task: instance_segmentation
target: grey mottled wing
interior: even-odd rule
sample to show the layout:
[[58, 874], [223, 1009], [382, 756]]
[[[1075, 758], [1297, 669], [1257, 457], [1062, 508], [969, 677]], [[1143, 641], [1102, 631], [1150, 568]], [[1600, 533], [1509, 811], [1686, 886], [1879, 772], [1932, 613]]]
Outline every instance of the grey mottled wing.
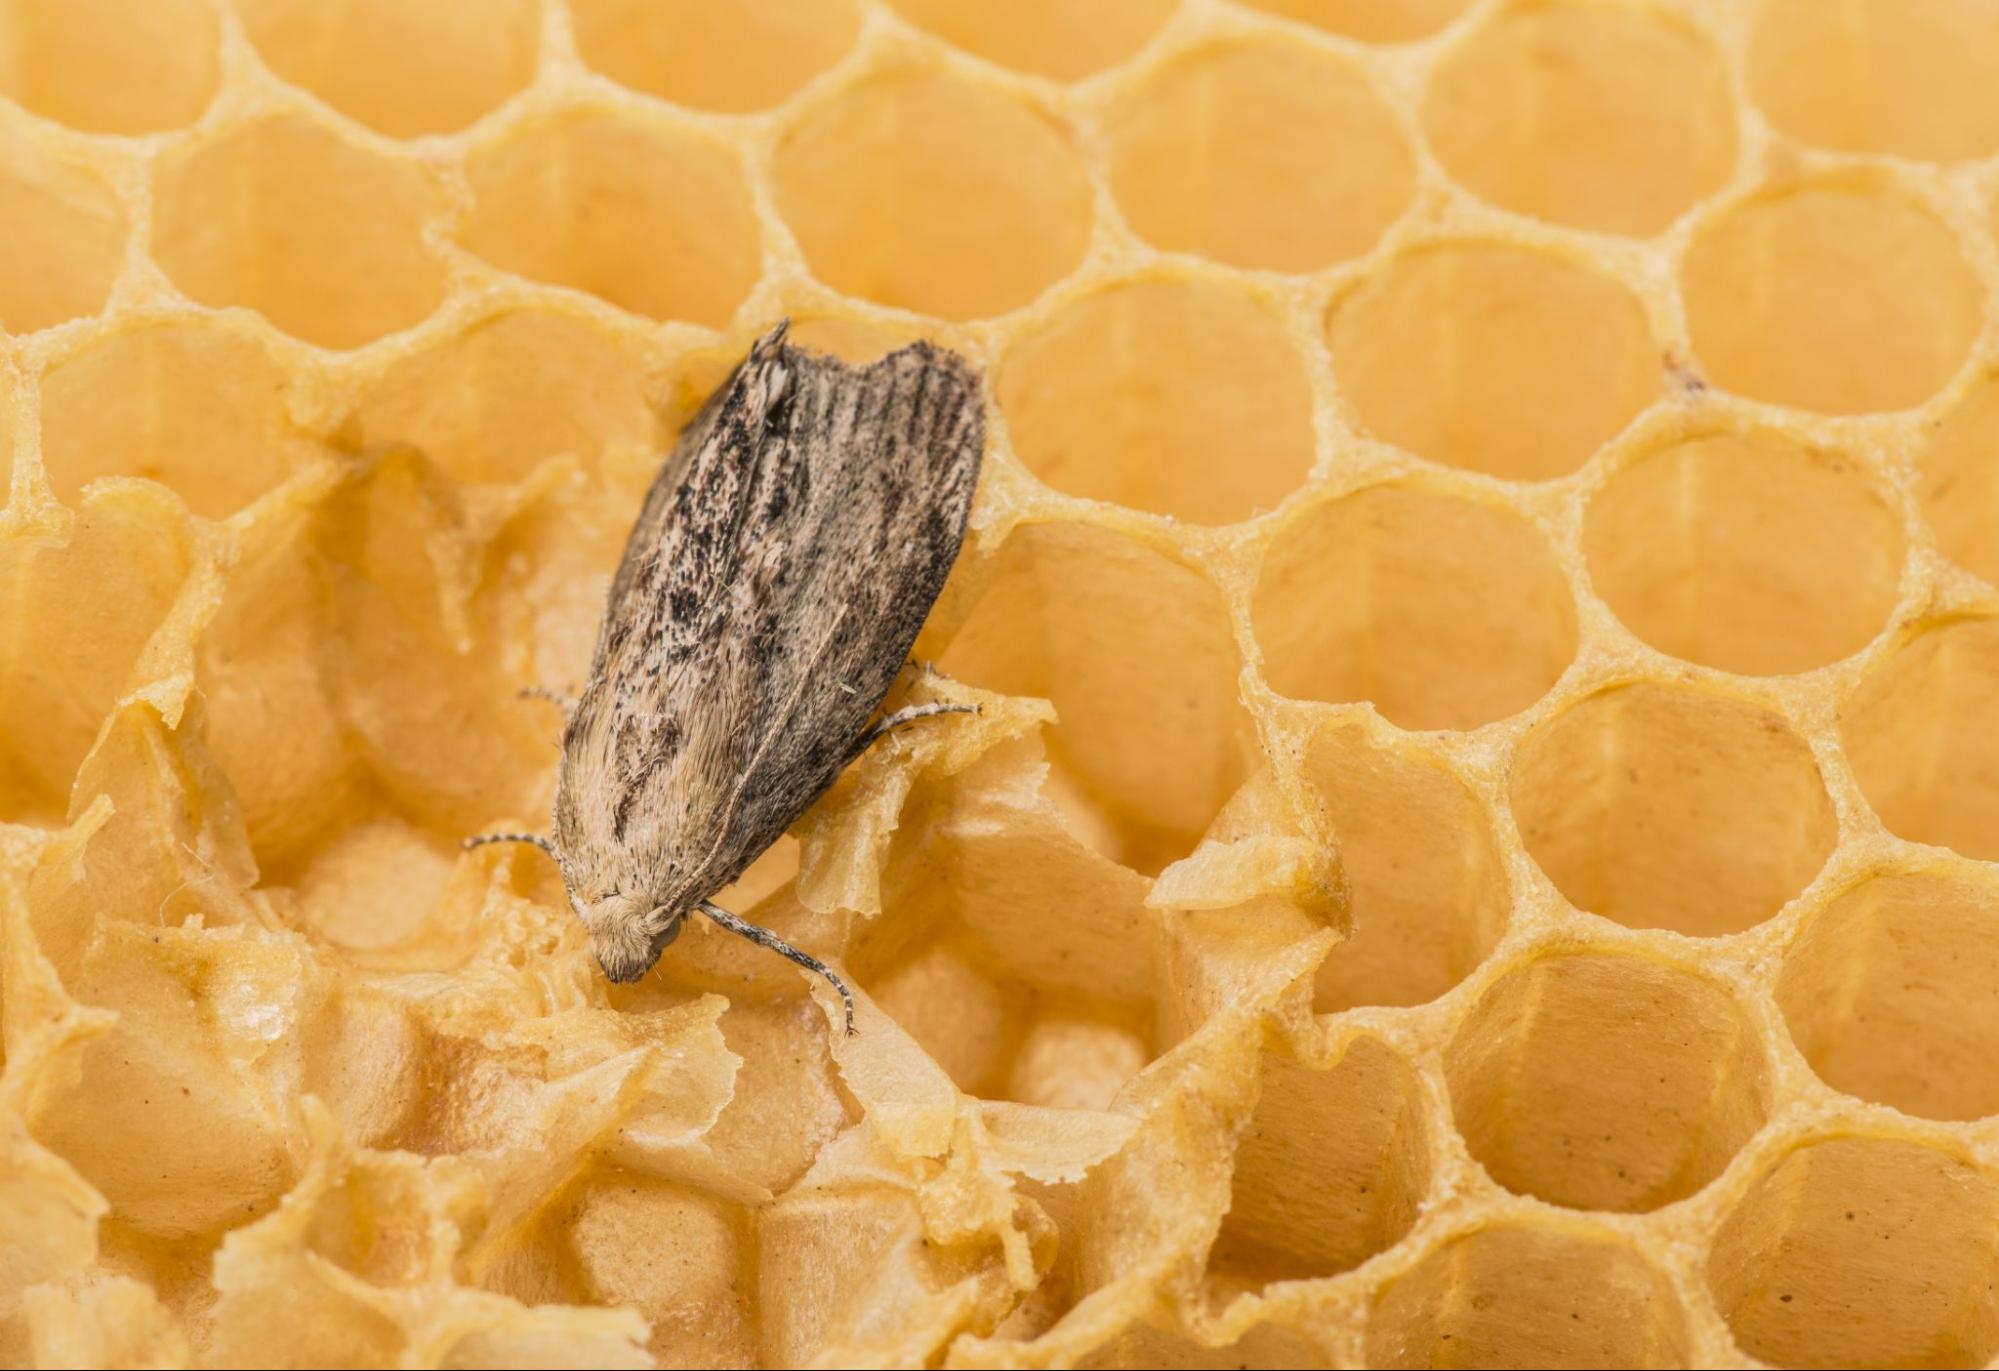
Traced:
[[983, 425], [976, 377], [956, 355], [919, 342], [862, 369], [783, 345], [781, 328], [763, 340], [687, 431], [650, 491], [613, 586], [590, 680], [566, 731], [555, 823], [571, 887], [586, 900], [620, 892], [680, 911], [733, 879], [824, 790], [893, 682], [959, 551], [981, 460]]

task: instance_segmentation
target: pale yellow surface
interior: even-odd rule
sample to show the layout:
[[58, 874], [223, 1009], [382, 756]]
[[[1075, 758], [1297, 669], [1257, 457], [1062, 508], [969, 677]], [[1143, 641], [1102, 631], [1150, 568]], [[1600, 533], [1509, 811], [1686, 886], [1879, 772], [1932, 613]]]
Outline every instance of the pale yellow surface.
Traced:
[[[1948, 0], [0, 0], [0, 1365], [1993, 1366], [1999, 1346], [1999, 4]], [[755, 335], [787, 315], [798, 340], [857, 359], [931, 336], [985, 370], [990, 449], [967, 550], [917, 650], [946, 673], [903, 688], [984, 705], [880, 747], [722, 900], [838, 964], [858, 991], [861, 1034], [842, 1039], [826, 987], [757, 948], [695, 925], [636, 987], [606, 985], [542, 855], [457, 846], [465, 833], [546, 824], [559, 719], [521, 689], [579, 683], [616, 555], [662, 451]]]

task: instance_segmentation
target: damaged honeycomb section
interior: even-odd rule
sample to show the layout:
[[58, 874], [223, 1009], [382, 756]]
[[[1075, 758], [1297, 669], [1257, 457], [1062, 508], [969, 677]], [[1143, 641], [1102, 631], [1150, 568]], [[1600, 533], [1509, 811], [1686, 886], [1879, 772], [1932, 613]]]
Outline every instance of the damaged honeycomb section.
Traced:
[[1349, 884], [1355, 930], [1337, 956], [1326, 958], [1315, 978], [1315, 1008], [1333, 1012], [1356, 1005], [1415, 1005], [1434, 999], [1461, 981], [1485, 958], [1506, 928], [1512, 898], [1484, 804], [1442, 759], [1377, 738], [1358, 725], [1330, 726], [1311, 741], [1306, 773], [1339, 836], [1342, 865]]
[[1121, 863], [1152, 874], [1189, 852], [1248, 772], [1250, 722], [1237, 694], [1240, 665], [1219, 593], [1199, 572], [1153, 541], [1082, 523], [1047, 523], [1015, 529], [989, 567], [970, 569], [987, 582], [938, 666], [971, 685], [1050, 700], [1058, 719], [1048, 733], [1051, 768], [1045, 784], [1082, 838]]
[[[1101, 0], [493, 0], [3, 0], [0, 10], [0, 729], [0, 1365], [1986, 1366], [1999, 1352], [1991, 1119], [1998, 1117], [1999, 403], [1992, 372], [1999, 70], [1987, 0]], [[635, 985], [607, 986], [545, 854], [460, 840], [546, 823], [567, 695], [583, 681], [613, 565], [662, 455], [756, 336], [788, 317], [793, 340], [863, 364], [918, 338], [958, 350], [982, 372], [989, 444], [966, 548], [890, 701], [977, 704], [878, 745], [717, 900], [831, 963], [856, 993], [858, 1034], [817, 977], [700, 921]]]

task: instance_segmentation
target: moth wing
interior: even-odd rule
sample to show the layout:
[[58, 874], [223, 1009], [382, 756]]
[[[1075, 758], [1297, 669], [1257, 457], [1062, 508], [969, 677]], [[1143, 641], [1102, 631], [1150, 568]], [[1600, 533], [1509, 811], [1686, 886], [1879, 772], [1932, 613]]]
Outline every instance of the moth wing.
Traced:
[[[602, 890], [634, 886], [676, 909], [714, 892], [780, 835], [828, 785], [895, 678], [959, 551], [983, 452], [983, 424], [976, 376], [954, 355], [919, 342], [861, 370], [772, 340], [762, 343], [686, 434], [649, 494], [613, 588], [590, 684], [566, 734], [557, 834], [571, 867], [616, 866], [616, 872], [577, 872]], [[586, 806], [575, 802], [587, 786], [610, 802]]]

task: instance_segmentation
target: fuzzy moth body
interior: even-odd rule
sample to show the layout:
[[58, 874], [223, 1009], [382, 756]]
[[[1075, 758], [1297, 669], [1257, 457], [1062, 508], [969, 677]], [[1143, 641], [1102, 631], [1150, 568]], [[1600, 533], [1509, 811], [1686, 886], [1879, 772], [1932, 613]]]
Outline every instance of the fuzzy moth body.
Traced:
[[901, 669], [961, 547], [982, 457], [983, 421], [977, 374], [957, 355], [920, 341], [861, 369], [786, 344], [782, 323], [763, 337], [685, 431], [650, 488], [612, 584], [588, 682], [566, 720], [554, 810], [554, 848], [570, 899], [607, 977], [625, 983], [648, 971], [694, 910], [826, 976], [842, 994], [852, 1032], [852, 996], [830, 969], [769, 933], [707, 902], [785, 832], [872, 738], [904, 716], [869, 724]]

